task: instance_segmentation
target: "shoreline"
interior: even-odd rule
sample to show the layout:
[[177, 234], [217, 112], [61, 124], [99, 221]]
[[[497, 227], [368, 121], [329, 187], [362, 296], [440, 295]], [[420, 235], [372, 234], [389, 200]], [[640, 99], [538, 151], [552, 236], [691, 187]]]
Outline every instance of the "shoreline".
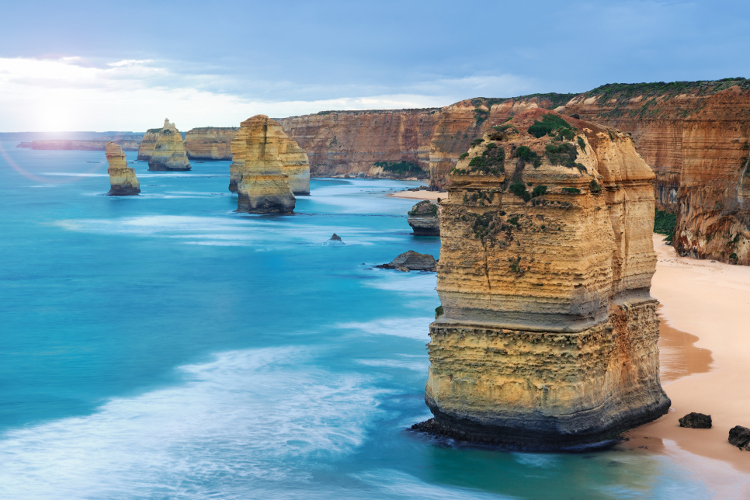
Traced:
[[400, 191], [388, 194], [387, 196], [392, 197], [409, 199], [424, 200], [436, 201], [439, 199], [445, 199], [448, 197], [448, 193], [444, 191], [437, 191], [420, 190], [416, 191]]
[[[656, 272], [652, 281], [651, 294], [661, 303], [659, 313], [662, 320], [659, 340], [662, 386], [672, 401], [669, 414], [626, 433], [627, 448], [645, 448], [651, 451], [665, 454], [700, 477], [722, 497], [750, 498], [750, 452], [743, 452], [727, 442], [729, 429], [738, 424], [750, 428], [750, 398], [748, 388], [750, 381], [750, 331], [745, 311], [750, 309], [750, 267], [733, 265], [678, 256], [673, 247], [664, 244], [662, 235], [654, 234], [653, 240], [657, 258]], [[689, 429], [679, 427], [678, 419], [692, 411], [712, 415], [713, 425], [712, 429]], [[723, 463], [732, 467], [721, 467]]]

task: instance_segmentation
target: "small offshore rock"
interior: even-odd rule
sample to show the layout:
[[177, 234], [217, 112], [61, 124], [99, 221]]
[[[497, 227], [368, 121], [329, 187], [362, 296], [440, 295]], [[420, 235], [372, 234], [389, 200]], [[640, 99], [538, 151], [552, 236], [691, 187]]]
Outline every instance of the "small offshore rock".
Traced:
[[413, 230], [413, 234], [417, 236], [440, 236], [440, 230], [438, 213], [439, 209], [437, 205], [428, 200], [424, 200], [414, 205], [408, 213], [408, 217], [407, 221]]
[[330, 239], [330, 241], [342, 241], [342, 239], [335, 233], [334, 232]]
[[392, 262], [376, 266], [377, 268], [394, 269], [406, 272], [414, 270], [415, 271], [426, 271], [435, 272], [437, 262], [432, 255], [426, 254], [422, 254], [410, 250], [396, 257]]
[[731, 445], [736, 446], [741, 450], [750, 451], [750, 429], [739, 425], [734, 427], [729, 431], [729, 435], [728, 440]]
[[701, 429], [708, 429], [712, 427], [712, 421], [711, 416], [696, 412], [692, 412], [679, 419], [680, 427], [688, 428]]

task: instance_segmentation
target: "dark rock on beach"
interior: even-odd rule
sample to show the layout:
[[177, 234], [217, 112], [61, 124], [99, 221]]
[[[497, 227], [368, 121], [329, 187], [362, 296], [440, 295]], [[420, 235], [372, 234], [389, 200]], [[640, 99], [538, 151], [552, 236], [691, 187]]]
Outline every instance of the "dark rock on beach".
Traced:
[[432, 255], [426, 254], [421, 254], [410, 250], [410, 251], [399, 255], [390, 263], [379, 265], [375, 267], [389, 269], [395, 269], [406, 272], [413, 271], [428, 271], [435, 272], [437, 262]]
[[734, 426], [729, 432], [729, 436], [728, 440], [730, 444], [737, 447], [741, 450], [750, 451], [750, 429], [742, 426]]
[[712, 421], [711, 416], [696, 412], [692, 412], [679, 419], [680, 427], [698, 429], [708, 429], [712, 427]]

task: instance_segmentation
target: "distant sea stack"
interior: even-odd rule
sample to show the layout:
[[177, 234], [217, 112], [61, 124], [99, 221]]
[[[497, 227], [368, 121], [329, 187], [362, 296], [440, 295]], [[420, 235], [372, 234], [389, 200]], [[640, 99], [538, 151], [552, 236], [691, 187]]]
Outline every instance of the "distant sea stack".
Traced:
[[105, 151], [108, 164], [108, 171], [110, 179], [111, 188], [108, 195], [113, 196], [139, 195], [140, 191], [140, 185], [134, 170], [127, 166], [127, 160], [125, 155], [121, 146], [112, 142], [107, 142]]
[[407, 222], [412, 227], [414, 236], [440, 236], [440, 231], [438, 211], [438, 205], [437, 205], [428, 200], [424, 200], [414, 205], [408, 213]]
[[138, 161], [148, 161], [153, 154], [154, 149], [159, 133], [161, 130], [159, 127], [154, 129], [149, 129], [144, 135], [138, 147], [138, 155], [136, 159]]
[[150, 159], [148, 160], [149, 170], [154, 171], [186, 171], [191, 169], [186, 153], [182, 137], [174, 124], [165, 119], [164, 127], [158, 132], [158, 136]]
[[264, 115], [256, 115], [243, 122], [232, 143], [233, 162], [230, 167], [230, 181], [235, 182], [238, 199], [238, 211], [252, 213], [293, 213], [296, 202], [288, 177], [283, 171], [284, 165], [280, 158], [280, 148], [285, 140], [287, 139], [278, 123]]
[[436, 283], [443, 313], [430, 327], [430, 363], [425, 400], [435, 418], [414, 427], [463, 439], [530, 449], [562, 449], [605, 441], [666, 413], [671, 403], [660, 386], [659, 374], [657, 301], [649, 295], [656, 262], [652, 241], [654, 210], [653, 172], [638, 154], [628, 134], [536, 108], [520, 114], [477, 139], [450, 174], [449, 197], [440, 204], [441, 250]]
[[237, 127], [201, 127], [192, 129], [186, 133], [184, 144], [189, 159], [208, 160], [232, 160], [231, 147], [231, 143], [238, 129]]

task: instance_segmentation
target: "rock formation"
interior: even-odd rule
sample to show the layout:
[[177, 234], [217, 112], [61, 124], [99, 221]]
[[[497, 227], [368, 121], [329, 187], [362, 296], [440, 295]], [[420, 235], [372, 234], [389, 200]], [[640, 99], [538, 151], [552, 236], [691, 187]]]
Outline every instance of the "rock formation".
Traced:
[[737, 447], [741, 450], [750, 451], [750, 429], [739, 425], [730, 429], [728, 440], [731, 445]]
[[149, 170], [156, 171], [184, 171], [192, 169], [187, 158], [182, 137], [174, 124], [165, 119], [164, 127], [159, 132], [153, 151], [149, 160], [148, 159]]
[[279, 152], [283, 167], [283, 172], [288, 175], [291, 188], [295, 196], [306, 195], [310, 195], [310, 167], [307, 154], [295, 141], [284, 134], [284, 138], [279, 147]]
[[112, 142], [107, 142], [105, 151], [108, 164], [108, 171], [110, 179], [111, 188], [108, 194], [111, 196], [117, 196], [136, 195], [140, 193], [140, 186], [134, 170], [127, 166], [127, 160], [125, 155], [121, 146]]
[[160, 132], [161, 128], [156, 128], [154, 129], [148, 129], [141, 141], [138, 148], [138, 152], [137, 161], [148, 161], [153, 154], [154, 148]]
[[418, 271], [435, 271], [437, 262], [432, 255], [415, 252], [410, 250], [397, 256], [392, 262], [376, 266], [377, 268], [396, 269], [404, 272], [408, 272], [413, 270]]
[[440, 204], [441, 251], [437, 289], [444, 313], [430, 326], [430, 365], [425, 399], [435, 418], [422, 428], [466, 439], [535, 449], [564, 448], [603, 441], [666, 413], [670, 403], [660, 385], [659, 374], [657, 301], [650, 297], [650, 284], [656, 261], [652, 240], [654, 210], [653, 173], [637, 152], [629, 136], [612, 129], [558, 115], [543, 109], [532, 109], [491, 130], [475, 142], [450, 175], [449, 197]]
[[341, 237], [339, 236], [335, 233], [333, 233], [333, 234], [329, 240], [329, 241], [340, 242], [342, 241]]
[[232, 160], [231, 147], [231, 143], [238, 129], [237, 127], [202, 127], [192, 129], [186, 133], [184, 145], [189, 159], [210, 160]]
[[707, 429], [712, 427], [712, 420], [711, 416], [696, 412], [692, 412], [679, 419], [680, 427], [689, 428], [693, 428], [698, 429], [705, 428]]
[[408, 213], [407, 223], [412, 227], [414, 235], [421, 236], [440, 236], [438, 210], [438, 206], [428, 200], [424, 200], [414, 205]]
[[230, 182], [234, 180], [238, 197], [238, 211], [252, 213], [293, 213], [296, 201], [291, 189], [288, 175], [283, 172], [283, 164], [280, 158], [279, 148], [286, 139], [280, 125], [264, 115], [257, 115], [244, 121], [236, 134], [231, 146], [233, 161], [230, 167]]

